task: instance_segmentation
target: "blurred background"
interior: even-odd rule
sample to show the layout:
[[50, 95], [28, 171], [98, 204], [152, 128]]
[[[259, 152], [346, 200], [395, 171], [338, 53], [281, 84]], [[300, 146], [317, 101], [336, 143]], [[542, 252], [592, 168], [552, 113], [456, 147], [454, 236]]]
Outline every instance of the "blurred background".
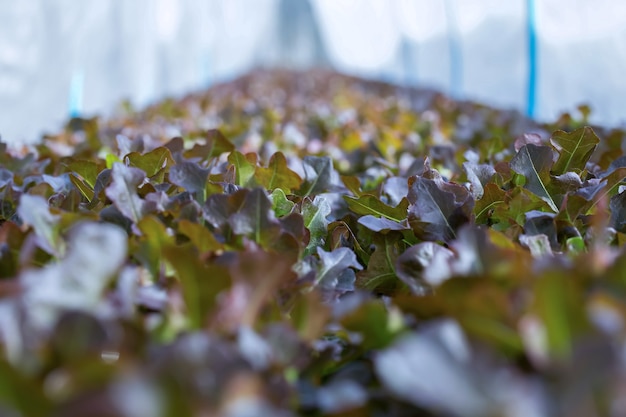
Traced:
[[442, 0], [18, 0], [0, 0], [0, 134], [4, 142], [34, 142], [45, 132], [55, 132], [69, 116], [109, 115], [124, 98], [138, 108], [168, 96], [179, 96], [235, 77], [258, 67], [304, 69], [312, 67], [330, 67], [341, 72], [406, 85], [437, 88], [459, 99], [473, 99], [504, 108], [515, 108], [537, 119], [550, 119], [583, 103], [592, 106], [592, 122], [609, 126], [624, 126], [626, 115], [626, 2], [615, 0], [536, 0]]

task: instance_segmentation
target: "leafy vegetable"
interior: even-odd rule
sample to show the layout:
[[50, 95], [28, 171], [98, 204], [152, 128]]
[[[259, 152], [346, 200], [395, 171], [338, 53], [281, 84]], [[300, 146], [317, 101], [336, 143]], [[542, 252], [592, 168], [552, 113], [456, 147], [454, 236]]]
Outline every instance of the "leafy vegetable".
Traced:
[[323, 246], [326, 238], [328, 223], [327, 217], [331, 212], [331, 207], [327, 200], [320, 196], [316, 196], [314, 200], [306, 199], [303, 201], [301, 210], [305, 226], [309, 232], [310, 236], [309, 244], [307, 246], [306, 253], [310, 253], [315, 251], [317, 247]]
[[42, 248], [53, 254], [62, 255], [65, 250], [65, 245], [60, 236], [60, 216], [52, 213], [45, 199], [39, 196], [33, 196], [25, 194], [21, 196], [17, 212], [24, 223], [33, 227]]
[[329, 190], [333, 182], [332, 176], [334, 172], [331, 159], [328, 157], [324, 157], [304, 156], [303, 161], [305, 179], [300, 191], [303, 196], [306, 197], [313, 194], [319, 194]]
[[586, 126], [569, 133], [561, 131], [554, 132], [550, 140], [551, 145], [559, 152], [559, 156], [553, 168], [553, 172], [558, 175], [564, 174], [572, 171], [581, 172], [590, 158], [600, 140], [596, 135], [591, 128]]
[[169, 150], [164, 147], [159, 147], [142, 155], [137, 152], [132, 152], [125, 156], [125, 158], [128, 162], [130, 166], [136, 167], [144, 171], [148, 177], [153, 177], [161, 172], [165, 172], [174, 162]]
[[229, 162], [234, 166], [236, 175], [235, 182], [237, 185], [244, 186], [248, 183], [255, 173], [255, 164], [247, 159], [246, 156], [239, 152], [233, 150], [230, 154], [228, 158]]
[[282, 152], [276, 152], [270, 159], [268, 168], [261, 167], [257, 167], [254, 174], [257, 183], [269, 190], [281, 189], [284, 193], [289, 193], [300, 187], [302, 180], [298, 174], [297, 174], [288, 167], [286, 158]]
[[356, 279], [355, 273], [353, 269], [359, 270], [363, 268], [357, 261], [354, 252], [347, 248], [338, 248], [328, 253], [319, 247], [316, 249], [320, 260], [320, 265], [314, 280], [315, 285], [319, 287], [326, 292], [332, 292], [336, 295], [340, 295], [347, 292], [354, 290], [354, 283]]
[[[467, 359], [466, 346], [453, 346], [451, 339], [446, 340], [445, 335], [431, 334], [418, 334], [405, 337], [392, 347], [380, 353], [375, 360], [376, 371], [386, 387], [393, 394], [417, 405], [441, 412], [469, 416], [488, 415], [490, 405], [487, 398], [483, 396]], [[455, 347], [461, 351], [454, 352]], [[443, 332], [446, 330], [434, 329]]]
[[359, 287], [383, 293], [393, 293], [398, 282], [397, 281], [395, 269], [396, 262], [402, 247], [400, 240], [397, 235], [389, 233], [384, 235], [377, 235], [374, 239], [375, 249], [370, 258], [366, 269], [358, 274], [358, 283]]
[[553, 163], [553, 152], [551, 148], [546, 146], [539, 146], [531, 144], [527, 144], [522, 147], [510, 162], [511, 169], [521, 175], [526, 179], [525, 187], [539, 197], [548, 203], [551, 209], [556, 212], [558, 209], [553, 197], [548, 191], [550, 184], [550, 173]]
[[355, 213], [361, 215], [373, 215], [377, 217], [382, 217], [396, 222], [400, 222], [406, 218], [408, 206], [409, 205], [408, 200], [404, 199], [395, 207], [390, 207], [382, 202], [374, 196], [365, 194], [360, 196], [359, 198], [353, 198], [344, 196], [349, 208]]
[[251, 237], [256, 243], [261, 244], [265, 243], [272, 238], [273, 234], [278, 233], [279, 224], [274, 217], [271, 203], [263, 190], [259, 188], [255, 188], [246, 195], [238, 211], [234, 213], [229, 217], [228, 221], [234, 233]]
[[206, 187], [209, 171], [210, 170], [201, 168], [198, 164], [191, 162], [182, 162], [172, 167], [170, 171], [170, 181], [174, 184], [184, 188], [188, 191], [195, 194], [200, 202], [204, 201], [206, 198]]
[[130, 110], [112, 119], [71, 119], [63, 131], [45, 137], [39, 146], [12, 148], [0, 143], [0, 415], [18, 416], [139, 415], [143, 416], [340, 415], [365, 416], [483, 416], [622, 415], [626, 361], [623, 354], [626, 323], [626, 163], [624, 130], [589, 127], [567, 115], [550, 124], [530, 121], [517, 114], [469, 102], [459, 103], [434, 92], [402, 88], [321, 71], [261, 71], [180, 99], [169, 99], [140, 111]]
[[272, 207], [276, 216], [281, 217], [285, 216], [290, 213], [295, 205], [292, 201], [288, 200], [285, 193], [282, 189], [278, 188], [273, 191], [271, 195], [272, 203]]
[[206, 265], [199, 259], [190, 246], [172, 246], [164, 249], [163, 254], [176, 271], [181, 282], [183, 296], [187, 312], [186, 316], [192, 329], [197, 329], [206, 324], [212, 311], [217, 305], [217, 297], [220, 291], [227, 289], [230, 282], [228, 270], [222, 265]]
[[469, 221], [472, 216], [474, 201], [467, 189], [459, 185], [445, 182], [439, 179], [430, 179], [422, 177], [411, 177], [409, 181], [409, 189], [408, 200], [411, 204], [409, 208], [408, 217], [409, 223], [417, 236], [424, 240], [436, 240], [447, 241], [456, 237], [456, 230], [463, 224]]
[[141, 170], [137, 168], [127, 167], [120, 163], [114, 163], [111, 175], [112, 181], [105, 191], [108, 198], [112, 200], [118, 210], [125, 216], [134, 222], [138, 222], [141, 218], [151, 210], [151, 205], [140, 197], [138, 193], [138, 188], [143, 182], [145, 178], [145, 173]]

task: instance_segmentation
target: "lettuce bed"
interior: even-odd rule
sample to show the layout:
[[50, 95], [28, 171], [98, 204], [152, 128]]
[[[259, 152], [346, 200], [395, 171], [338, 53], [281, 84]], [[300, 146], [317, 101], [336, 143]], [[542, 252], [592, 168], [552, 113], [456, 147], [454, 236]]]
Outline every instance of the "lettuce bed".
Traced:
[[467, 102], [454, 102], [434, 92], [404, 89], [319, 71], [303, 73], [259, 72], [179, 100], [166, 100], [138, 113], [129, 106], [109, 120], [72, 119], [62, 133], [45, 137], [41, 146], [3, 150], [0, 156], [0, 414], [10, 416], [281, 416], [304, 415], [395, 416], [562, 416], [623, 415], [625, 389], [626, 235], [624, 131], [585, 127], [588, 109], [580, 107], [580, 118], [565, 115], [553, 124], [536, 124], [517, 114]]

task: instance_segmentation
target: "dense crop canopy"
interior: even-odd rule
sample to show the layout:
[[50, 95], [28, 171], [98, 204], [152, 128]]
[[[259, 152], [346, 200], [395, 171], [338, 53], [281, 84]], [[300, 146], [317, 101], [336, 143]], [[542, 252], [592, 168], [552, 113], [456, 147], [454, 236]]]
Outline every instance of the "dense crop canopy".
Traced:
[[456, 103], [432, 92], [403, 89], [322, 72], [298, 74], [261, 72], [178, 100], [167, 100], [138, 113], [129, 109], [110, 120], [72, 119], [62, 133], [50, 136], [35, 148], [1, 149], [0, 168], [0, 414], [23, 416], [245, 416], [340, 415], [363, 416], [575, 416], [624, 414], [626, 303], [626, 157], [622, 154], [625, 132], [582, 126], [570, 115], [546, 126], [474, 103]]

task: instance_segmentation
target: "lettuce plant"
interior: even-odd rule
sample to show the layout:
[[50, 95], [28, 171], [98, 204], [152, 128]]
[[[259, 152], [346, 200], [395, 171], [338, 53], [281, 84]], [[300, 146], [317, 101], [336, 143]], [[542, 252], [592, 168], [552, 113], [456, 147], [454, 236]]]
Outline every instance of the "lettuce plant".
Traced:
[[0, 414], [15, 416], [289, 416], [302, 415], [401, 416], [622, 415], [625, 383], [626, 232], [624, 131], [582, 126], [572, 115], [541, 125], [518, 114], [467, 102], [455, 102], [431, 91], [406, 89], [320, 71], [299, 73], [259, 72], [187, 97], [166, 100], [141, 111], [126, 110], [109, 119], [71, 119], [62, 133], [46, 136], [38, 146], [20, 149], [0, 146]]

